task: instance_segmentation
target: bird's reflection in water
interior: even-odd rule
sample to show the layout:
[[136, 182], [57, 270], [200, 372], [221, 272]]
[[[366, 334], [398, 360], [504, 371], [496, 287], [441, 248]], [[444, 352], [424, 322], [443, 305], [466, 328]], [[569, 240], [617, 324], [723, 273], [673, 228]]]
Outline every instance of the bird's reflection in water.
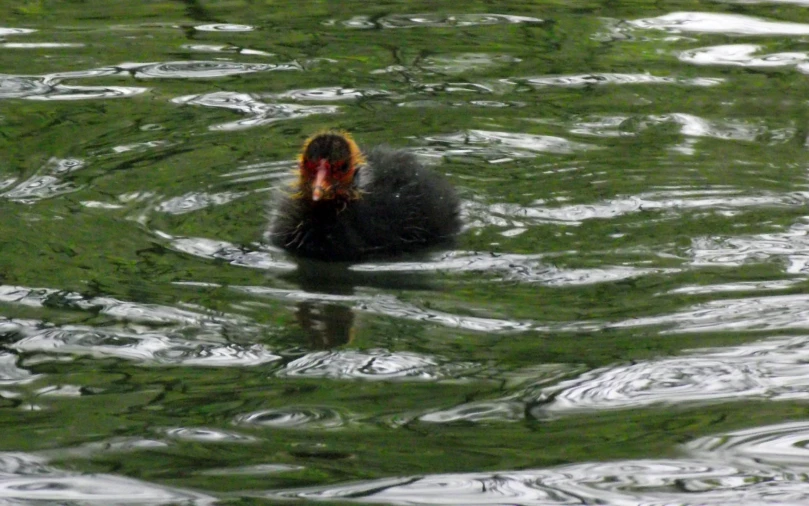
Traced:
[[331, 303], [307, 301], [297, 304], [296, 314], [298, 322], [309, 338], [308, 347], [315, 350], [324, 350], [334, 348], [351, 342], [353, 338], [355, 317], [352, 309], [342, 305]]
[[[355, 288], [359, 286], [389, 290], [415, 289], [424, 290], [434, 288], [423, 273], [364, 270], [360, 271], [350, 270], [350, 263], [335, 263], [301, 259], [296, 270], [282, 276], [287, 281], [297, 284], [302, 291], [329, 295], [350, 296], [355, 294]], [[296, 315], [299, 324], [309, 338], [309, 348], [321, 350], [328, 349], [351, 343], [355, 333], [355, 312], [351, 301], [338, 302], [308, 299], [297, 304]]]

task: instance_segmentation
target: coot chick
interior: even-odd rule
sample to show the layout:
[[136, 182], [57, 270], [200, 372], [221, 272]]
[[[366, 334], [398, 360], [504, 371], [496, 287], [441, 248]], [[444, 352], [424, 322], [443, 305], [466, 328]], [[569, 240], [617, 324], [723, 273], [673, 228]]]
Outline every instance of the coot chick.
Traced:
[[358, 261], [376, 258], [387, 258], [436, 246], [449, 244], [460, 229], [459, 202], [454, 190], [447, 180], [422, 166], [412, 154], [384, 146], [375, 147], [363, 153], [348, 133], [329, 131], [314, 135], [305, 142], [299, 160], [296, 180], [291, 191], [281, 196], [270, 231], [271, 242], [297, 256], [329, 261]]

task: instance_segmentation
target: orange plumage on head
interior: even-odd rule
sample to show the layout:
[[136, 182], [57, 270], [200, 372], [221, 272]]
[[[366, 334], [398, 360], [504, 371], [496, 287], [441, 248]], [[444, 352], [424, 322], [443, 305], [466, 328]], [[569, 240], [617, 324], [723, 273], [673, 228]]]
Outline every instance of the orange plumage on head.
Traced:
[[[344, 140], [348, 147], [349, 156], [347, 160], [348, 168], [339, 178], [339, 182], [346, 186], [350, 185], [357, 170], [360, 166], [366, 163], [367, 160], [349, 132], [342, 130], [331, 130], [327, 129], [317, 132], [306, 139], [298, 156], [297, 172], [298, 178], [293, 184], [297, 189], [297, 192], [292, 195], [296, 198], [303, 198], [307, 180], [304, 165], [306, 161], [304, 157], [311, 143], [320, 136], [328, 135], [337, 136]], [[349, 189], [342, 194], [352, 200], [356, 199], [360, 197], [360, 192], [355, 189]]]
[[351, 156], [351, 166], [356, 168], [366, 162], [365, 158], [356, 142], [348, 131], [342, 130], [336, 130], [324, 129], [313, 134], [304, 141], [303, 146], [297, 158], [299, 167], [300, 168], [303, 161], [303, 157], [310, 143], [319, 136], [327, 134], [337, 135], [345, 139], [350, 148]]

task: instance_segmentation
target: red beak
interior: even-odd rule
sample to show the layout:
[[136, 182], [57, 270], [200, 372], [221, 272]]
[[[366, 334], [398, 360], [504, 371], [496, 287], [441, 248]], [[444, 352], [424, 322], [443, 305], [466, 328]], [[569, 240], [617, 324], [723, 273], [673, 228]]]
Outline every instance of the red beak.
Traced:
[[329, 165], [327, 160], [323, 159], [320, 162], [316, 170], [316, 175], [313, 187], [312, 198], [313, 201], [317, 201], [321, 199], [325, 193], [327, 193], [330, 189], [332, 185], [327, 182], [327, 178], [329, 170]]

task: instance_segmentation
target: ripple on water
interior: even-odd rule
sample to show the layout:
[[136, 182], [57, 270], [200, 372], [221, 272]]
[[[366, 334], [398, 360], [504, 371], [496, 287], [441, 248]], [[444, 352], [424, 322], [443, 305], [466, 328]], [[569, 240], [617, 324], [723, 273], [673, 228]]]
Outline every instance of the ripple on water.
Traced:
[[380, 349], [378, 350], [356, 351], [352, 350], [326, 351], [310, 353], [291, 362], [277, 372], [277, 376], [301, 378], [327, 378], [399, 381], [431, 381], [456, 376], [474, 367], [472, 363], [455, 363], [434, 357], [408, 352], [392, 352]]
[[295, 269], [296, 264], [282, 253], [268, 250], [250, 250], [227, 242], [203, 238], [179, 237], [173, 237], [159, 231], [158, 236], [170, 241], [170, 246], [177, 251], [203, 258], [223, 260], [232, 265], [257, 269], [290, 271]]
[[682, 61], [699, 65], [724, 65], [750, 67], [776, 67], [796, 65], [809, 59], [809, 54], [794, 52], [765, 54], [754, 56], [763, 46], [751, 44], [732, 44], [700, 48], [681, 52], [678, 57]]
[[[51, 158], [36, 174], [26, 180], [16, 184], [13, 188], [0, 193], [0, 197], [26, 204], [32, 204], [41, 200], [68, 193], [74, 192], [81, 189], [71, 183], [62, 181], [62, 176], [66, 175], [81, 169], [86, 165], [82, 159], [67, 159]], [[7, 179], [3, 184], [8, 187], [15, 182]]]
[[82, 43], [64, 43], [42, 42], [12, 43], [9, 42], [5, 43], [0, 43], [0, 47], [11, 49], [33, 49], [50, 48], [54, 49], [59, 48], [76, 48], [86, 46]]
[[209, 328], [218, 327], [228, 324], [236, 324], [244, 327], [248, 323], [246, 319], [234, 315], [222, 316], [155, 304], [143, 304], [120, 300], [110, 297], [86, 297], [78, 293], [46, 288], [34, 288], [11, 285], [0, 285], [0, 302], [17, 304], [33, 307], [44, 307], [47, 303], [51, 307], [60, 307], [66, 309], [91, 310], [95, 313], [111, 316], [117, 319], [132, 322], [152, 324], [168, 324], [173, 323], [204, 326]]
[[94, 458], [100, 454], [116, 453], [121, 452], [134, 452], [146, 450], [160, 449], [164, 449], [168, 447], [169, 443], [152, 439], [145, 439], [134, 437], [117, 437], [83, 444], [73, 447], [62, 447], [54, 449], [44, 450], [37, 452], [40, 456], [56, 460], [63, 460], [71, 458], [78, 458], [87, 459]]
[[[599, 219], [611, 219], [634, 213], [654, 211], [667, 212], [672, 216], [680, 216], [682, 211], [696, 209], [710, 209], [718, 211], [731, 211], [737, 209], [780, 206], [791, 207], [805, 204], [807, 195], [803, 193], [748, 195], [737, 189], [720, 187], [706, 190], [687, 190], [675, 189], [644, 193], [636, 196], [621, 197], [591, 204], [576, 204], [549, 206], [543, 201], [538, 201], [532, 206], [524, 206], [516, 204], [498, 203], [485, 205], [477, 202], [466, 202], [464, 208], [469, 217], [467, 228], [477, 228], [486, 226], [509, 227], [524, 227], [528, 224], [552, 223], [556, 224], [579, 225], [588, 220]], [[701, 252], [699, 261], [704, 263], [710, 256], [706, 253]], [[706, 246], [701, 242], [695, 239], [695, 245]], [[696, 258], [694, 263], [698, 265]]]
[[675, 12], [662, 16], [628, 21], [629, 25], [639, 29], [651, 29], [664, 30], [677, 33], [684, 32], [711, 33], [735, 35], [809, 35], [809, 24], [771, 21], [745, 15], [701, 12]]
[[222, 178], [229, 178], [230, 182], [237, 183], [251, 182], [255, 181], [264, 180], [290, 179], [292, 172], [297, 166], [297, 160], [279, 160], [281, 161], [264, 162], [239, 166], [233, 171], [228, 173], [222, 174]]
[[714, 458], [744, 466], [783, 468], [804, 474], [809, 466], [809, 422], [802, 421], [754, 428], [699, 439], [685, 445], [692, 455], [703, 458]]
[[[525, 16], [494, 14], [468, 14], [446, 15], [430, 13], [426, 14], [393, 14], [377, 18], [361, 15], [342, 22], [346, 27], [363, 29], [378, 28], [402, 28], [431, 27], [435, 28], [446, 27], [462, 27], [480, 25], [513, 24], [520, 23], [542, 23], [541, 19]], [[332, 21], [325, 24], [333, 24]]]
[[538, 406], [531, 412], [534, 416], [542, 418], [550, 415], [603, 410], [636, 408], [656, 404], [675, 404], [699, 402], [718, 402], [753, 398], [775, 400], [809, 399], [809, 336], [791, 338], [774, 338], [734, 347], [692, 351], [683, 356], [602, 368], [587, 372], [578, 377], [541, 390], [535, 399], [548, 402]]
[[428, 146], [412, 148], [412, 152], [420, 156], [435, 158], [450, 157], [479, 157], [487, 160], [491, 163], [501, 162], [515, 158], [529, 158], [536, 157], [538, 153], [567, 154], [595, 148], [586, 144], [573, 142], [559, 137], [506, 132], [478, 130], [471, 130], [462, 132], [423, 137]]
[[353, 303], [352, 309], [359, 312], [384, 315], [391, 317], [420, 321], [431, 324], [476, 331], [489, 332], [502, 332], [506, 333], [530, 330], [534, 328], [533, 324], [527, 322], [504, 320], [500, 319], [468, 316], [426, 309], [403, 302], [392, 296], [379, 295], [375, 296], [348, 296], [323, 293], [307, 292], [299, 290], [287, 290], [264, 287], [249, 286], [245, 287], [230, 286], [231, 289], [244, 293], [283, 300], [327, 302], [348, 302]]
[[183, 339], [191, 330], [205, 337], [216, 333], [210, 329], [194, 328], [162, 334], [154, 332], [140, 332], [110, 328], [101, 329], [81, 326], [69, 326], [41, 329], [39, 325], [17, 330], [23, 337], [9, 346], [14, 349], [29, 352], [83, 354], [105, 357], [113, 357], [154, 364], [224, 367], [236, 367], [253, 366], [277, 361], [281, 358], [260, 345], [241, 345]]
[[[450, 251], [421, 262], [410, 262], [406, 261], [382, 263], [371, 262], [353, 265], [348, 269], [357, 273], [419, 273], [432, 272], [479, 273], [494, 281], [515, 281], [545, 284], [551, 286], [571, 286], [616, 281], [635, 277], [677, 271], [673, 269], [648, 268], [625, 266], [610, 266], [588, 269], [561, 269], [542, 261], [543, 254], [527, 255]], [[252, 250], [223, 241], [201, 238], [173, 237], [163, 232], [157, 232], [158, 236], [169, 241], [173, 249], [202, 258], [222, 260], [237, 266], [269, 270], [290, 271], [296, 269], [296, 264], [280, 250], [262, 245], [256, 245], [257, 249]], [[521, 322], [455, 315], [433, 311], [427, 312], [383, 296], [378, 296], [360, 300], [357, 310], [376, 312], [403, 317], [445, 324], [472, 330], [500, 331], [507, 330], [529, 330], [533, 325]], [[300, 300], [324, 300], [322, 293], [317, 295], [263, 287], [231, 287], [251, 294]], [[494, 219], [485, 222], [501, 226], [517, 226], [519, 222]], [[473, 222], [470, 227], [484, 226]], [[480, 217], [475, 216], [478, 222], [483, 222]]]
[[669, 460], [659, 459], [576, 464], [541, 470], [507, 471], [492, 473], [466, 473], [386, 478], [377, 480], [289, 490], [271, 491], [260, 495], [272, 498], [293, 498], [311, 500], [348, 500], [370, 503], [421, 505], [487, 505], [518, 504], [527, 506], [581, 504], [642, 504], [717, 505], [804, 504], [809, 498], [809, 486], [801, 476], [751, 469], [742, 469], [715, 462], [689, 459]]
[[13, 35], [18, 35], [32, 33], [38, 30], [33, 29], [19, 28], [4, 27], [0, 27], [0, 37], [4, 36]]
[[[603, 136], [633, 135], [642, 131], [662, 125], [671, 124], [679, 126], [679, 133], [686, 137], [711, 138], [738, 141], [755, 141], [761, 139], [766, 139], [771, 143], [785, 142], [794, 137], [795, 128], [771, 129], [763, 122], [721, 119], [723, 120], [708, 120], [695, 115], [683, 113], [669, 113], [671, 114], [625, 117], [608, 117], [591, 119], [582, 123], [577, 122], [571, 130], [572, 133]], [[592, 121], [596, 121], [594, 127], [587, 127]]]
[[[763, 263], [774, 259], [778, 259], [786, 263], [786, 272], [792, 274], [802, 274], [809, 273], [809, 222], [805, 217], [802, 222], [796, 223], [783, 232], [752, 235], [748, 236], [743, 235], [730, 237], [699, 237], [692, 239], [692, 243], [689, 253], [692, 258], [692, 265], [738, 266], [751, 262]], [[804, 193], [799, 193], [794, 196], [804, 199], [808, 196]]]
[[537, 397], [541, 400], [550, 397], [550, 402], [533, 409], [531, 415], [537, 418], [545, 418], [553, 414], [565, 414], [612, 409], [626, 409], [658, 404], [676, 404], [686, 402], [715, 402], [743, 397], [765, 397], [769, 391], [754, 370], [750, 370], [745, 363], [729, 363], [716, 359], [683, 358], [640, 363], [627, 366], [611, 367], [593, 370], [572, 380], [568, 380], [546, 389]]
[[168, 428], [161, 430], [167, 436], [174, 439], [212, 443], [245, 443], [254, 442], [256, 439], [250, 436], [243, 435], [235, 432], [218, 429], [195, 427], [191, 428], [187, 427], [179, 427], [175, 428]]
[[50, 385], [36, 390], [36, 394], [39, 396], [54, 397], [78, 397], [84, 394], [81, 386], [75, 385], [63, 385]]
[[18, 357], [14, 354], [8, 353], [0, 353], [0, 385], [5, 386], [20, 385], [30, 383], [42, 377], [42, 375], [35, 375], [24, 369], [17, 366]]
[[461, 73], [498, 65], [517, 63], [522, 59], [505, 54], [471, 53], [464, 53], [456, 55], [444, 55], [434, 56], [426, 58], [420, 63], [420, 67], [433, 72], [450, 73]]
[[510, 422], [525, 419], [525, 405], [520, 402], [514, 402], [493, 400], [468, 403], [448, 409], [435, 411], [419, 416], [418, 421], [433, 423], [443, 423], [462, 422], [475, 423], [498, 422]]
[[338, 101], [355, 100], [363, 98], [370, 98], [391, 96], [391, 93], [383, 90], [367, 89], [360, 89], [336, 87], [321, 87], [323, 88], [302, 89], [290, 90], [282, 93], [261, 95], [263, 97], [278, 100], [312, 101], [316, 102], [325, 101]]
[[638, 318], [613, 324], [614, 327], [629, 327], [655, 325], [666, 325], [674, 327], [664, 332], [673, 333], [693, 332], [752, 331], [772, 331], [794, 329], [809, 329], [809, 295], [802, 294], [780, 295], [713, 300], [673, 314]]
[[714, 86], [722, 83], [726, 80], [719, 78], [691, 78], [663, 77], [646, 74], [593, 73], [595, 74], [566, 75], [556, 76], [503, 79], [505, 83], [523, 83], [537, 87], [557, 86], [562, 87], [582, 87], [598, 85], [641, 84], [676, 84], [694, 86]]
[[329, 105], [309, 106], [294, 104], [264, 103], [251, 94], [228, 92], [215, 92], [207, 94], [182, 96], [172, 99], [172, 103], [231, 109], [249, 116], [243, 120], [210, 126], [210, 130], [223, 130], [228, 131], [244, 129], [285, 120], [301, 118], [316, 114], [332, 114], [338, 112], [338, 107]]
[[143, 151], [155, 148], [174, 146], [171, 142], [163, 140], [153, 140], [144, 142], [120, 145], [112, 147], [111, 150], [113, 153], [118, 154], [135, 151]]
[[4, 472], [0, 479], [0, 499], [5, 504], [33, 504], [58, 503], [112, 505], [163, 505], [178, 504], [211, 505], [217, 502], [215, 498], [194, 492], [151, 484], [147, 482], [105, 474], [88, 474], [63, 471], [46, 465], [47, 461], [43, 458], [21, 453], [2, 453], [0, 457], [0, 468]]
[[239, 415], [234, 419], [234, 423], [241, 426], [263, 427], [293, 429], [329, 429], [341, 427], [347, 423], [343, 416], [338, 411], [323, 407], [303, 407], [289, 406], [276, 409], [270, 409]]
[[53, 89], [53, 85], [47, 83], [44, 78], [27, 77], [8, 75], [0, 75], [0, 98], [6, 99], [9, 98], [24, 98], [33, 96], [46, 94]]
[[791, 280], [769, 280], [749, 282], [724, 283], [709, 285], [690, 285], [670, 290], [666, 294], [686, 294], [690, 295], [711, 294], [717, 294], [729, 292], [744, 292], [765, 291], [784, 290], [803, 283], [804, 279], [795, 279]]
[[219, 32], [246, 32], [253, 31], [257, 28], [250, 25], [219, 23], [214, 24], [196, 25], [194, 29], [198, 31]]
[[47, 101], [52, 100], [79, 100], [109, 98], [126, 98], [145, 93], [149, 89], [142, 87], [102, 86], [71, 86], [60, 84], [59, 79], [52, 76], [37, 77], [33, 76], [16, 76], [0, 75], [0, 99], [19, 98], [29, 100]]
[[262, 475], [278, 473], [299, 471], [305, 469], [305, 467], [285, 464], [258, 464], [258, 465], [235, 467], [212, 469], [200, 472], [200, 474], [214, 476], [226, 476], [249, 475]]
[[[445, 93], [482, 94], [486, 94], [497, 93], [505, 89], [504, 83], [487, 84], [464, 82], [440, 82], [438, 83], [428, 83], [414, 84], [413, 86], [416, 91], [422, 94], [426, 93], [431, 94]], [[425, 100], [418, 100], [411, 102], [405, 102], [408, 104], [423, 102], [429, 102]], [[511, 87], [511, 82], [506, 84]]]
[[201, 192], [191, 192], [184, 195], [172, 198], [162, 202], [155, 207], [156, 211], [170, 214], [179, 215], [188, 213], [214, 206], [224, 205], [247, 195], [247, 192], [224, 192], [212, 194]]
[[[543, 254], [528, 255], [451, 251], [425, 262], [365, 263], [351, 266], [351, 270], [359, 272], [452, 272], [459, 273], [478, 272], [482, 275], [498, 280], [517, 281], [531, 283], [539, 283], [549, 286], [574, 286], [606, 282], [612, 282], [650, 274], [656, 274], [676, 271], [672, 269], [642, 268], [623, 266], [610, 266], [588, 269], [561, 269], [542, 261]], [[512, 322], [513, 329], [525, 329], [524, 323]], [[496, 225], [505, 225], [498, 221]], [[507, 328], [500, 325], [501, 330]]]
[[183, 49], [198, 52], [226, 53], [261, 56], [274, 56], [274, 54], [259, 50], [252, 49], [231, 45], [199, 44], [185, 44], [180, 46]]
[[274, 71], [286, 71], [301, 70], [301, 66], [295, 63], [279, 64], [255, 63], [246, 63], [223, 61], [176, 61], [172, 62], [152, 63], [121, 63], [114, 68], [120, 73], [127, 73], [139, 78], [212, 78], [259, 72]]

